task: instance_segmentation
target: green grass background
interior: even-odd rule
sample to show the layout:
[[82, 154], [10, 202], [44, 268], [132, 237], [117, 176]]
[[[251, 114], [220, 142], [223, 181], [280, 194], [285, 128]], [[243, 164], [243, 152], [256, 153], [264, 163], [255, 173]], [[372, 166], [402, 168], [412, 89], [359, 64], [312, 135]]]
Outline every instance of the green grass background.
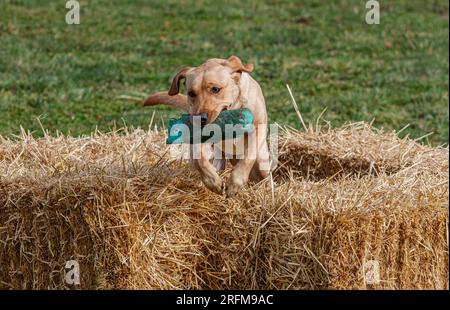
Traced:
[[168, 89], [172, 77], [183, 65], [195, 66], [212, 57], [225, 58], [234, 54], [255, 64], [254, 76], [263, 89], [271, 122], [301, 127], [284, 85], [290, 84], [305, 120], [313, 121], [327, 107], [324, 118], [336, 126], [349, 121], [374, 121], [375, 126], [397, 130], [410, 123], [409, 128], [402, 132], [416, 138], [433, 131], [429, 140], [434, 144], [448, 144], [449, 28], [448, 1], [381, 0], [381, 25], [365, 24], [365, 1], [340, 0], [336, 1], [308, 0], [301, 1], [275, 0], [232, 1], [102, 0], [81, 0], [81, 25], [65, 24], [65, 1], [35, 0], [0, 0], [0, 135], [18, 134], [21, 126], [42, 136], [38, 116], [46, 129], [75, 135], [88, 134], [97, 127], [104, 132], [122, 123], [147, 129], [154, 110], [156, 124], [181, 112], [167, 108], [145, 108], [136, 102], [118, 100], [117, 96], [139, 92], [147, 93]]

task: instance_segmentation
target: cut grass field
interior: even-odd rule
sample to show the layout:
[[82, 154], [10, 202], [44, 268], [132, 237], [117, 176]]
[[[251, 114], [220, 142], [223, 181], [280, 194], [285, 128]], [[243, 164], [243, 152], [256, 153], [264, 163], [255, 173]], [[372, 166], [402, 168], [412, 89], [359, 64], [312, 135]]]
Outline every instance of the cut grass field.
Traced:
[[42, 136], [41, 127], [74, 135], [88, 134], [96, 128], [106, 132], [116, 124], [147, 128], [154, 110], [156, 124], [180, 112], [167, 108], [144, 108], [140, 103], [116, 99], [121, 95], [131, 95], [168, 89], [172, 75], [184, 65], [195, 66], [212, 57], [227, 57], [234, 54], [255, 64], [254, 76], [263, 89], [271, 122], [300, 127], [285, 85], [290, 84], [305, 119], [313, 120], [326, 108], [325, 118], [337, 126], [345, 122], [374, 120], [374, 126], [398, 130], [410, 124], [401, 134], [417, 138], [434, 131], [428, 139], [434, 144], [448, 144], [449, 28], [448, 1], [381, 1], [381, 25], [365, 24], [365, 1], [275, 1], [174, 1], [114, 0], [81, 1], [81, 25], [65, 24], [66, 9], [63, 1], [37, 0], [0, 0], [0, 134], [8, 136], [19, 133], [21, 126]]

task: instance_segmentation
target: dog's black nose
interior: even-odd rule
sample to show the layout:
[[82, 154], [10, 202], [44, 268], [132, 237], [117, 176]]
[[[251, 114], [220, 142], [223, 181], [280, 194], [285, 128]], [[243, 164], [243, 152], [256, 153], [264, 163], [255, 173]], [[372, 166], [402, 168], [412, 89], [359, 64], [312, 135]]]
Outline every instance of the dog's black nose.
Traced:
[[208, 113], [204, 112], [203, 113], [195, 114], [191, 116], [191, 122], [193, 122], [193, 124], [196, 122], [200, 121], [200, 123], [199, 125], [203, 127], [204, 126], [207, 124], [208, 120]]
[[206, 113], [200, 113], [200, 117], [201, 123], [202, 126], [206, 125], [208, 120], [208, 114]]

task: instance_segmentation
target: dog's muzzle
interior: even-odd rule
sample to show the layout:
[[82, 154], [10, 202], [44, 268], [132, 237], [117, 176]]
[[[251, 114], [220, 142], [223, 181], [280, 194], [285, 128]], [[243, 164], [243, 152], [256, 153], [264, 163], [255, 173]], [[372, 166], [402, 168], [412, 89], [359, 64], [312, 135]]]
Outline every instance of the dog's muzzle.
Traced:
[[207, 124], [208, 120], [208, 113], [204, 112], [199, 114], [191, 115], [191, 122], [194, 123], [194, 117], [200, 118], [200, 123], [201, 127], [203, 127]]

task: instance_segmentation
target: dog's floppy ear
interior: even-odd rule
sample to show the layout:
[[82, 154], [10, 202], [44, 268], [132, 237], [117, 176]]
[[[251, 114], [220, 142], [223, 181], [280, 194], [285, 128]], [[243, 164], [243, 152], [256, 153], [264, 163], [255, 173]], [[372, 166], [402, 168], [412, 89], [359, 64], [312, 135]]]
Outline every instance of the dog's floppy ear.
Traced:
[[226, 62], [227, 65], [232, 68], [233, 72], [238, 72], [240, 73], [245, 72], [250, 73], [252, 72], [254, 68], [253, 64], [249, 63], [244, 65], [240, 59], [236, 56], [232, 55], [234, 56], [229, 57]]
[[193, 68], [190, 67], [186, 67], [181, 70], [181, 71], [177, 73], [173, 79], [171, 86], [168, 92], [169, 96], [173, 96], [179, 93], [179, 89], [180, 83], [181, 80], [186, 78], [186, 74]]

